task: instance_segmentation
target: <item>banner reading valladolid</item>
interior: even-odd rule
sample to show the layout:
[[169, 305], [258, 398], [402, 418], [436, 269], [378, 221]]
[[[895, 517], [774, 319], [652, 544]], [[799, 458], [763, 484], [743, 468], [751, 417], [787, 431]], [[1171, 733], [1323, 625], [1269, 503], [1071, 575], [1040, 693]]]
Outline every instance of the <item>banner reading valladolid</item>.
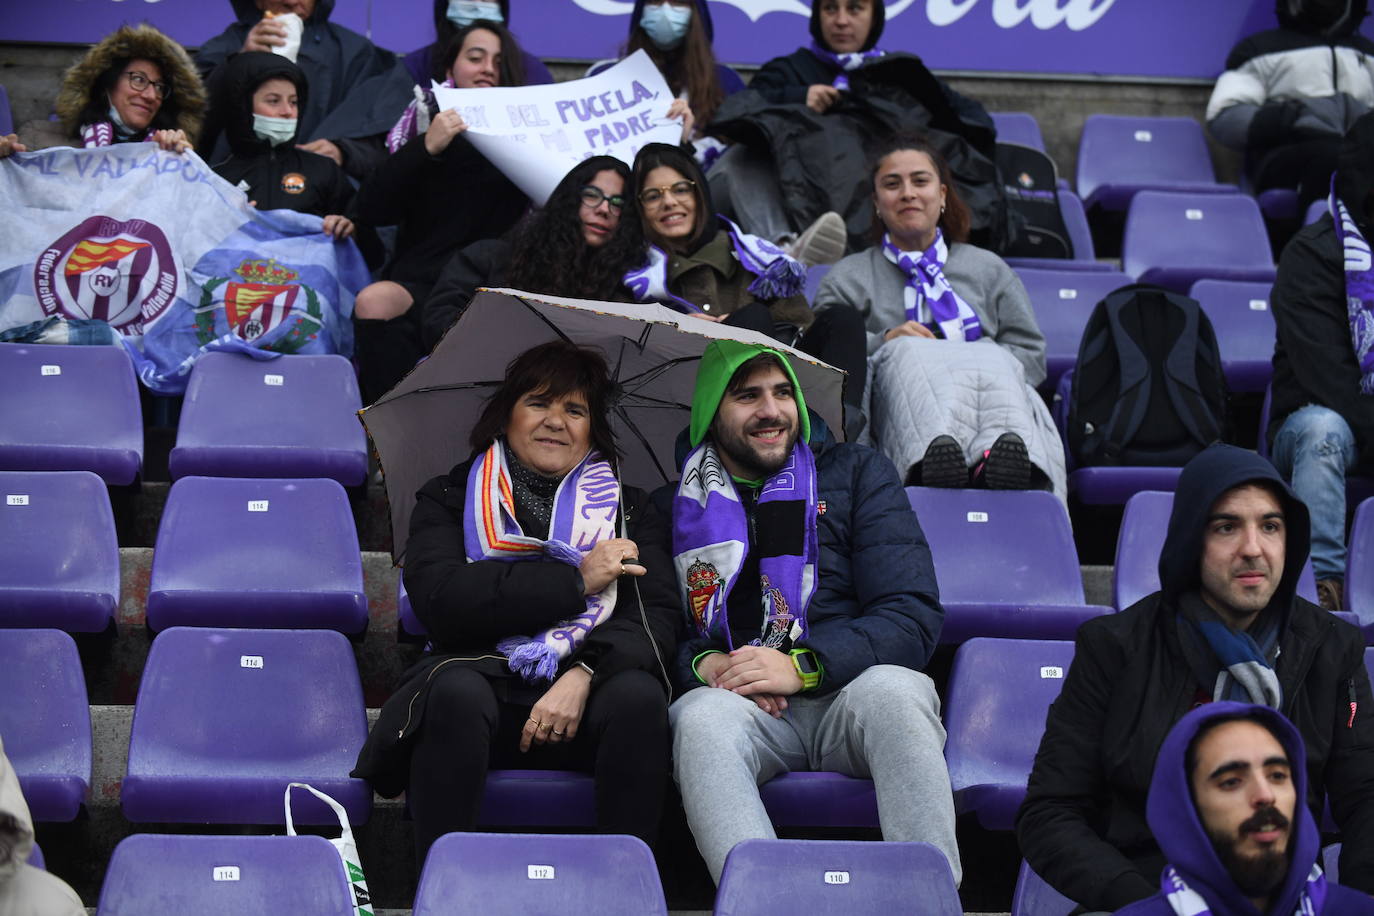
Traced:
[[434, 89], [441, 110], [456, 109], [469, 126], [466, 137], [535, 203], [542, 205], [562, 177], [578, 162], [594, 155], [612, 155], [630, 164], [639, 148], [651, 142], [679, 143], [682, 123], [665, 118], [674, 96], [648, 56], [641, 50], [601, 73], [585, 79], [540, 86], [468, 89]]
[[105, 321], [122, 337], [138, 364], [139, 376], [151, 389], [168, 394], [183, 392], [191, 366], [201, 354], [214, 350], [237, 350], [266, 358], [288, 353], [352, 353], [352, 296], [367, 280], [367, 270], [353, 242], [335, 243], [322, 233], [320, 218], [284, 210], [261, 212], [249, 206], [244, 194], [217, 176], [194, 153], [172, 154], [145, 143], [81, 150], [63, 148], [17, 154], [0, 161], [0, 197], [7, 213], [0, 229], [0, 331], [55, 317]]

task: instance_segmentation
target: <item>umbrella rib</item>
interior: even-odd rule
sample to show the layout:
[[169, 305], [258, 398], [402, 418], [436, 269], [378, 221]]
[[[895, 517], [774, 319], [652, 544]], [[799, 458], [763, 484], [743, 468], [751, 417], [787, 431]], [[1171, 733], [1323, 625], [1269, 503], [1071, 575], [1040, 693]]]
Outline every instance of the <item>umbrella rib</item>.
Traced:
[[666, 361], [648, 369], [638, 375], [626, 379], [621, 383], [622, 387], [635, 383], [648, 384], [667, 371], [677, 366], [689, 362], [701, 360], [700, 355], [676, 358]]
[[624, 409], [617, 405], [615, 411], [620, 417], [628, 430], [637, 438], [662, 478], [664, 483], [669, 482], [669, 476], [664, 470], [656, 454], [645, 437], [629, 417]]
[[542, 312], [538, 309], [525, 297], [516, 297], [519, 302], [529, 311], [543, 322], [560, 338], [564, 341], [570, 343], [575, 343], [567, 335]]

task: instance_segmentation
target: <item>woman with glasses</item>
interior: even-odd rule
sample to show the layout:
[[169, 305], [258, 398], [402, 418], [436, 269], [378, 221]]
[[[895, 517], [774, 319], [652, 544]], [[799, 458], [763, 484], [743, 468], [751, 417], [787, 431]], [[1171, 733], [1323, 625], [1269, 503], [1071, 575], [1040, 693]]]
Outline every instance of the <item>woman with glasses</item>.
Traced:
[[[463, 135], [468, 126], [457, 110], [437, 111], [418, 105], [407, 113], [426, 122], [413, 121], [408, 137], [359, 189], [355, 208], [360, 221], [373, 226], [397, 226], [395, 253], [382, 278], [359, 291], [354, 305], [355, 347], [364, 402], [374, 402], [411, 369], [421, 344], [418, 311], [411, 307], [427, 298], [444, 265], [459, 249], [478, 240], [498, 237], [510, 229], [527, 209], [527, 197]], [[523, 85], [522, 52], [506, 28], [490, 21], [478, 21], [456, 33], [443, 58], [454, 88], [470, 89]]]
[[634, 183], [647, 245], [647, 260], [625, 276], [625, 284], [638, 301], [656, 301], [697, 318], [754, 330], [793, 345], [849, 373], [845, 389], [848, 435], [862, 428], [860, 409], [866, 371], [863, 320], [854, 309], [836, 309], [821, 317], [813, 313], [804, 293], [806, 268], [769, 241], [743, 232], [736, 224], [714, 212], [707, 183], [695, 159], [678, 147], [651, 143], [640, 150], [633, 165]]
[[123, 26], [90, 49], [65, 75], [55, 105], [59, 121], [34, 121], [22, 126], [16, 141], [0, 142], [0, 154], [56, 146], [100, 147], [126, 142], [156, 142], [164, 151], [181, 152], [193, 146], [205, 114], [206, 98], [200, 77], [183, 47], [149, 25]]
[[643, 241], [637, 209], [629, 192], [630, 170], [621, 160], [608, 156], [596, 156], [579, 163], [560, 181], [544, 206], [529, 213], [506, 238], [477, 241], [457, 253], [448, 263], [423, 307], [422, 320], [424, 349], [427, 353], [468, 306], [478, 287], [505, 287], [562, 297], [631, 302], [621, 278], [643, 260]]

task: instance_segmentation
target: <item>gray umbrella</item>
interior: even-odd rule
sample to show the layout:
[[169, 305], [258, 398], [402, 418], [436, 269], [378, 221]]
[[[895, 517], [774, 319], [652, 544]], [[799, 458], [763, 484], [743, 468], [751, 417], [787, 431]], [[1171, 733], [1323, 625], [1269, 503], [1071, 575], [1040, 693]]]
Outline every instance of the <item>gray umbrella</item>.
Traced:
[[390, 506], [395, 561], [402, 561], [416, 492], [428, 479], [446, 472], [470, 455], [468, 436], [487, 398], [504, 377], [507, 363], [529, 348], [559, 338], [603, 351], [620, 391], [611, 419], [621, 453], [620, 472], [623, 482], [649, 490], [677, 478], [674, 453], [677, 436], [688, 424], [699, 358], [712, 339], [727, 338], [770, 346], [787, 354], [811, 410], [822, 417], [838, 437], [843, 429], [843, 372], [761, 334], [690, 317], [655, 304], [622, 304], [537, 296], [513, 290], [482, 290], [422, 363], [360, 415], [378, 453]]

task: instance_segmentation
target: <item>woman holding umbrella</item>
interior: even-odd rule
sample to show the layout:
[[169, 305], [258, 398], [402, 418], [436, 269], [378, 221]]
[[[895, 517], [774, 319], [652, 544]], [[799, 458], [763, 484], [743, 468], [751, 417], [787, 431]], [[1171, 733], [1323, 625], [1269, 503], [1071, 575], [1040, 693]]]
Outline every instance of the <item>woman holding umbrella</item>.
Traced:
[[605, 360], [597, 353], [560, 340], [532, 348], [513, 360], [469, 435], [473, 456], [421, 487], [409, 526], [404, 577], [415, 611], [430, 633], [433, 652], [411, 671], [384, 707], [353, 772], [386, 798], [406, 791], [415, 826], [417, 868], [440, 834], [475, 827], [488, 768], [581, 769], [595, 776], [597, 827], [604, 832], [629, 834], [654, 842], [668, 776], [667, 679], [662, 660], [673, 648], [680, 620], [666, 521], [640, 490], [619, 485], [609, 418], [611, 386]]

